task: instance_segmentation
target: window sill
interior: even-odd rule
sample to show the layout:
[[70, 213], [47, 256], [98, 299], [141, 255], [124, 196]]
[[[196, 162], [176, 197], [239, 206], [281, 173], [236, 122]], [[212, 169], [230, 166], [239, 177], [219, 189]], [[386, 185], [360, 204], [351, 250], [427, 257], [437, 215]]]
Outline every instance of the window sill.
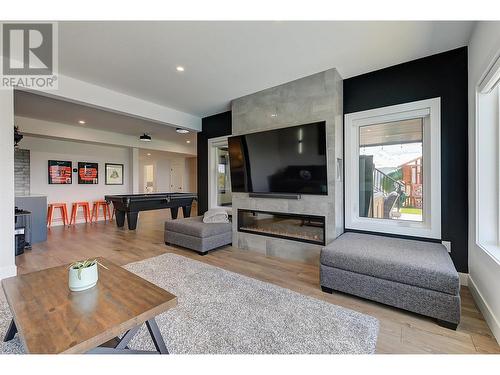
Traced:
[[345, 227], [349, 229], [390, 234], [415, 237], [438, 239], [441, 239], [441, 234], [439, 228], [437, 230], [438, 225], [434, 224], [434, 228], [426, 222], [418, 222], [395, 220], [372, 218], [363, 218], [352, 215], [353, 216], [346, 215], [346, 220]]
[[481, 249], [489, 256], [499, 265], [500, 265], [500, 245], [488, 244], [479, 244], [478, 242], [477, 246]]

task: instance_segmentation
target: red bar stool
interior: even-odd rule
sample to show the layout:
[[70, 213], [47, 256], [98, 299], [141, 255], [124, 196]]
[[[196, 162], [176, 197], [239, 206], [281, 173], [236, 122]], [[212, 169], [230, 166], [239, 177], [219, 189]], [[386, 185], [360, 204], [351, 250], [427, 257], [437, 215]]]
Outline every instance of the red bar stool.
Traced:
[[107, 204], [107, 208], [109, 220], [110, 222], [113, 221], [113, 217], [114, 219], [116, 209], [115, 208], [113, 204], [113, 209], [111, 209], [111, 204], [110, 202], [106, 202]]
[[107, 220], [107, 216], [108, 204], [106, 201], [94, 201], [93, 204], [92, 213], [92, 217], [91, 222], [93, 220], [97, 222], [99, 214], [99, 208], [102, 207], [102, 210], [105, 222]]
[[86, 224], [89, 220], [91, 221], [92, 220], [90, 211], [90, 207], [88, 202], [74, 202], [72, 205], [71, 217], [69, 226], [75, 223], [76, 223], [76, 219], [78, 208], [82, 207]]
[[47, 226], [50, 228], [52, 224], [53, 213], [54, 209], [60, 209], [61, 215], [62, 221], [63, 219], [63, 223], [65, 226], [68, 222], [68, 217], [66, 203], [50, 203], [49, 205], [48, 203], [47, 220]]

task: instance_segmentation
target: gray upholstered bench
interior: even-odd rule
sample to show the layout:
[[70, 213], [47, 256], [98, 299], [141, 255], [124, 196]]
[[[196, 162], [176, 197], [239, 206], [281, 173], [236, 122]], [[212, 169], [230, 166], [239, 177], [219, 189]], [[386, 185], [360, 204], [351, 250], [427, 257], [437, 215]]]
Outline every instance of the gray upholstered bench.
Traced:
[[166, 244], [172, 244], [191, 249], [198, 252], [200, 255], [204, 255], [209, 251], [222, 246], [232, 244], [232, 227], [231, 223], [203, 223], [202, 216], [196, 217], [192, 217], [166, 221], [165, 226], [164, 238]]
[[460, 321], [460, 313], [459, 276], [445, 248], [442, 244], [355, 233], [345, 233], [321, 250], [320, 271], [321, 286], [324, 292], [340, 291], [435, 318], [441, 326], [455, 329]]

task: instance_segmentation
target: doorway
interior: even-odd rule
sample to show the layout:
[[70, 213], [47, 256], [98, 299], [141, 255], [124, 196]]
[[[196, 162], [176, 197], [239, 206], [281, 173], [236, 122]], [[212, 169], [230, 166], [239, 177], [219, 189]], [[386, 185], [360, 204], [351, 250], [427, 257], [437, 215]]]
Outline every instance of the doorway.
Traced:
[[144, 168], [144, 180], [143, 184], [145, 193], [151, 193], [155, 192], [154, 173], [154, 165], [150, 164], [151, 165], [145, 165]]
[[185, 163], [184, 158], [180, 160], [172, 160], [171, 164], [170, 173], [170, 182], [171, 182], [170, 186], [171, 192], [184, 192], [184, 175], [186, 167], [185, 168]]

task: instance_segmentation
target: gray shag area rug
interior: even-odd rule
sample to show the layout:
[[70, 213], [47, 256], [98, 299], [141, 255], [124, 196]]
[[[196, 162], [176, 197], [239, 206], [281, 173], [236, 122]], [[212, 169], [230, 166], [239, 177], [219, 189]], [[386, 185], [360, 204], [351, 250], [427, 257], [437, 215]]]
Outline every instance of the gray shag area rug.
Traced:
[[[379, 325], [378, 320], [372, 317], [273, 285], [178, 255], [168, 253], [157, 257], [126, 265], [125, 268], [178, 296], [178, 306], [156, 317], [157, 322], [171, 354], [367, 354], [375, 351]], [[144, 326], [129, 344], [132, 349], [155, 349]], [[5, 335], [11, 316], [7, 303], [3, 299], [0, 303], [0, 335]], [[24, 353], [18, 335], [8, 343], [0, 342], [0, 353]]]

